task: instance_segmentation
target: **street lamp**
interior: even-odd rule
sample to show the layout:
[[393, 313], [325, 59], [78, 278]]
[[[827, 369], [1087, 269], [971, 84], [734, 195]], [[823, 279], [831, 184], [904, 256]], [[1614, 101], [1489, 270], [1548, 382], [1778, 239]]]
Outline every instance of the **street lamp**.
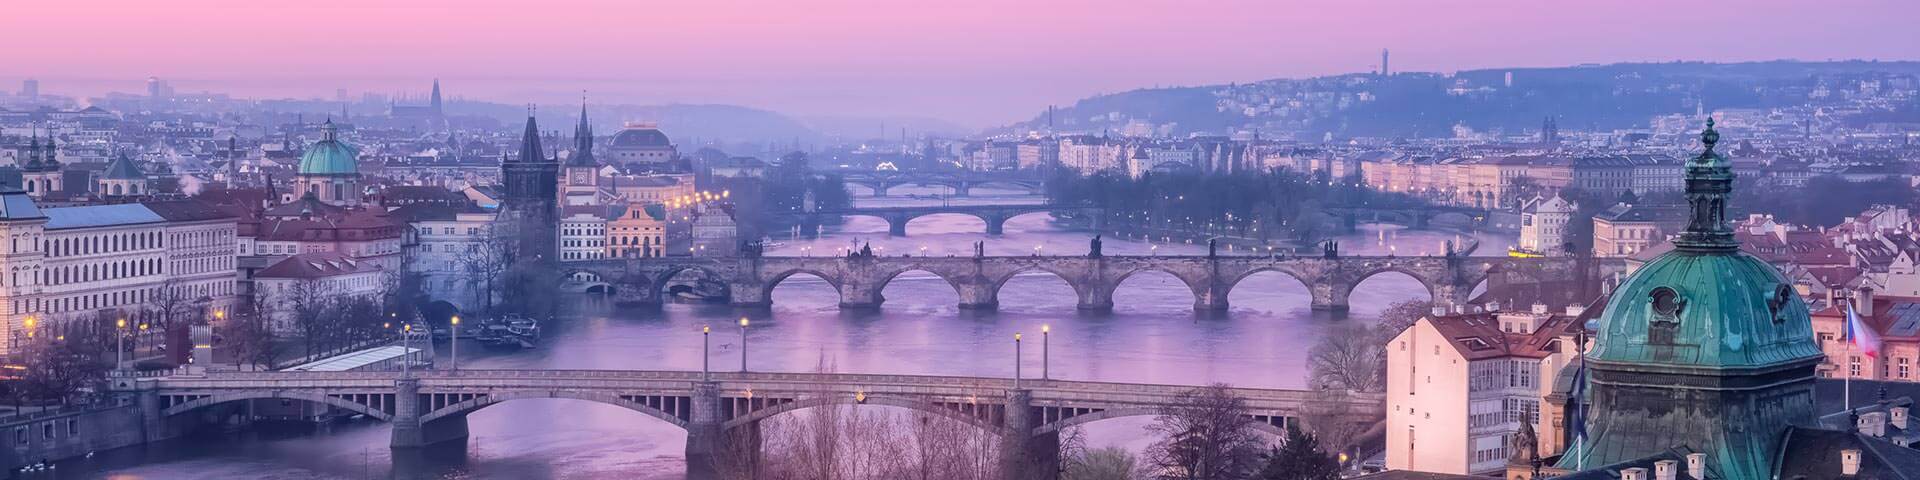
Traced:
[[1043, 334], [1043, 349], [1042, 380], [1050, 379], [1050, 368], [1049, 363], [1050, 355], [1050, 325], [1043, 324], [1042, 330]]
[[741, 336], [741, 373], [747, 372], [747, 329], [749, 325], [749, 319], [743, 315], [739, 321]]
[[402, 326], [402, 337], [403, 347], [401, 359], [403, 368], [403, 378], [410, 377], [410, 366], [411, 362], [410, 355], [410, 342], [411, 324]]
[[711, 326], [703, 326], [702, 332], [703, 336], [702, 377], [703, 382], [711, 381], [710, 374], [710, 342]]
[[450, 317], [450, 330], [451, 334], [450, 347], [451, 352], [450, 356], [451, 370], [457, 371], [458, 366], [457, 361], [457, 356], [458, 338], [460, 318], [457, 314]]
[[115, 369], [124, 369], [124, 338], [126, 335], [126, 331], [127, 324], [126, 319], [122, 318], [116, 321], [116, 360]]
[[1014, 336], [1014, 341], [1016, 349], [1016, 354], [1014, 358], [1015, 366], [1014, 390], [1019, 390], [1021, 386], [1021, 376], [1022, 378], [1020, 359], [1021, 361], [1021, 342], [1022, 334], [1017, 332]]

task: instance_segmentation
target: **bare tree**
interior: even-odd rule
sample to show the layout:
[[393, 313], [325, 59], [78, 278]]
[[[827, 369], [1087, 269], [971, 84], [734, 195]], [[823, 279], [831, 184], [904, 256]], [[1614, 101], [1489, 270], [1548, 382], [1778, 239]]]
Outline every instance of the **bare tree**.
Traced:
[[477, 303], [483, 311], [492, 311], [503, 279], [513, 265], [513, 238], [508, 234], [512, 229], [510, 224], [498, 221], [484, 227], [476, 241], [465, 245], [464, 249], [456, 253], [456, 260], [467, 278], [479, 287]]
[[1352, 449], [1366, 430], [1379, 419], [1380, 412], [1368, 412], [1354, 408], [1351, 399], [1351, 392], [1343, 389], [1319, 389], [1314, 391], [1311, 399], [1303, 408], [1299, 419], [1306, 432], [1316, 438], [1319, 445], [1337, 453]]
[[1145, 477], [1137, 459], [1132, 452], [1120, 447], [1107, 447], [1087, 451], [1074, 457], [1067, 463], [1062, 480], [1137, 480]]
[[1165, 437], [1148, 448], [1147, 457], [1157, 478], [1169, 480], [1224, 480], [1244, 478], [1256, 470], [1266, 443], [1252, 426], [1244, 400], [1235, 395], [1223, 383], [1186, 391], [1173, 403], [1163, 408], [1148, 430]]
[[312, 281], [296, 281], [281, 292], [274, 294], [288, 313], [296, 330], [300, 335], [305, 357], [313, 357], [326, 343], [333, 323], [329, 318], [334, 302], [319, 291]]
[[1368, 392], [1379, 391], [1383, 386], [1384, 360], [1384, 348], [1376, 341], [1376, 337], [1364, 327], [1353, 325], [1343, 325], [1329, 332], [1314, 346], [1309, 350], [1309, 383], [1316, 389], [1334, 388]]

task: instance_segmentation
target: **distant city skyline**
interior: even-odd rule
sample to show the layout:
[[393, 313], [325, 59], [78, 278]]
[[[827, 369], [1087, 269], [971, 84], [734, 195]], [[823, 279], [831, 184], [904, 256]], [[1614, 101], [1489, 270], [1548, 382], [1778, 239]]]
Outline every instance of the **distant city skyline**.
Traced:
[[537, 5], [500, 1], [390, 3], [366, 0], [271, 5], [213, 0], [186, 0], [164, 3], [31, 2], [12, 6], [0, 23], [0, 40], [17, 47], [0, 66], [0, 90], [17, 91], [23, 78], [39, 78], [43, 94], [143, 93], [147, 76], [163, 77], [180, 92], [216, 91], [247, 97], [333, 98], [336, 91], [423, 94], [432, 78], [442, 78], [450, 96], [506, 103], [574, 101], [585, 88], [599, 104], [723, 103], [762, 108], [796, 116], [929, 117], [977, 128], [1011, 123], [1091, 95], [1159, 86], [1196, 85], [1376, 71], [1382, 48], [1391, 49], [1393, 72], [1566, 66], [1586, 63], [1862, 59], [1920, 59], [1920, 39], [1902, 22], [1920, 12], [1920, 3], [1876, 0], [1834, 5], [1784, 1], [1693, 4], [1635, 1], [1567, 5], [1562, 2], [1250, 2], [1058, 2], [1041, 5], [999, 0], [941, 3], [845, 1], [810, 3], [723, 1], [653, 5], [608, 1], [549, 1]]

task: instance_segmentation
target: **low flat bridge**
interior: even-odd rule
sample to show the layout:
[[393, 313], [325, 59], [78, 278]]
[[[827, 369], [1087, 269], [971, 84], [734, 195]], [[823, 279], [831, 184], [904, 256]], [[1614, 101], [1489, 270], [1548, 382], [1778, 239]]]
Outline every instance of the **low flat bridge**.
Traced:
[[1095, 207], [1073, 207], [1042, 204], [999, 204], [995, 205], [945, 205], [882, 207], [863, 207], [823, 210], [794, 214], [800, 217], [799, 222], [803, 231], [810, 235], [818, 235], [818, 229], [826, 217], [867, 216], [880, 218], [887, 221], [889, 236], [907, 236], [906, 225], [914, 219], [934, 214], [956, 214], [973, 216], [982, 220], [986, 226], [986, 234], [999, 235], [1003, 233], [1005, 221], [1015, 216], [1032, 213], [1051, 213], [1058, 212], [1080, 215], [1093, 222], [1092, 227], [1097, 231], [1100, 227], [1103, 210]]
[[876, 197], [886, 197], [890, 188], [906, 185], [933, 185], [951, 188], [954, 196], [962, 197], [969, 196], [973, 187], [999, 187], [1039, 194], [1044, 192], [1044, 178], [1031, 175], [1014, 175], [971, 172], [862, 172], [841, 174], [843, 181], [848, 184], [862, 186], [871, 190]]
[[1256, 256], [1103, 256], [861, 257], [829, 256], [821, 257], [700, 258], [682, 257], [572, 261], [558, 264], [563, 274], [590, 273], [612, 291], [617, 301], [652, 305], [662, 302], [664, 287], [675, 275], [696, 270], [728, 284], [732, 304], [751, 307], [769, 306], [773, 288], [794, 275], [806, 274], [821, 278], [838, 292], [841, 308], [876, 308], [885, 301], [881, 293], [892, 280], [907, 272], [925, 272], [943, 279], [957, 292], [962, 309], [996, 309], [1000, 289], [1014, 276], [1026, 273], [1044, 273], [1059, 277], [1074, 289], [1079, 309], [1096, 311], [1112, 309], [1115, 289], [1130, 276], [1149, 271], [1169, 273], [1191, 289], [1196, 311], [1215, 311], [1228, 309], [1228, 294], [1245, 278], [1263, 272], [1276, 272], [1298, 280], [1311, 291], [1313, 310], [1346, 311], [1353, 288], [1370, 277], [1391, 272], [1407, 275], [1427, 287], [1436, 305], [1463, 305], [1475, 288], [1485, 282], [1490, 288], [1555, 280], [1588, 279], [1586, 288], [1598, 293], [1600, 281], [1626, 269], [1623, 261], [1557, 257], [1535, 258], [1439, 256], [1292, 257]]
[[[145, 416], [150, 440], [177, 435], [198, 424], [245, 412], [235, 402], [257, 399], [301, 400], [350, 411], [393, 424], [392, 446], [415, 447], [463, 439], [467, 436], [466, 415], [492, 405], [528, 398], [567, 398], [621, 406], [687, 430], [686, 454], [690, 471], [752, 463], [759, 450], [759, 422], [786, 412], [821, 406], [878, 405], [898, 407], [949, 418], [999, 437], [1006, 478], [1033, 478], [1035, 472], [1057, 472], [1060, 430], [1103, 419], [1159, 414], [1166, 406], [1179, 405], [1190, 386], [971, 377], [801, 373], [711, 373], [670, 371], [548, 370], [420, 371], [408, 377], [396, 372], [212, 372], [201, 375], [113, 379], [114, 391], [134, 395]], [[1243, 399], [1255, 428], [1278, 434], [1311, 403], [1322, 412], [1343, 412], [1357, 422], [1373, 421], [1384, 408], [1380, 394], [1352, 394], [1328, 400], [1308, 391], [1236, 388], [1231, 392]]]

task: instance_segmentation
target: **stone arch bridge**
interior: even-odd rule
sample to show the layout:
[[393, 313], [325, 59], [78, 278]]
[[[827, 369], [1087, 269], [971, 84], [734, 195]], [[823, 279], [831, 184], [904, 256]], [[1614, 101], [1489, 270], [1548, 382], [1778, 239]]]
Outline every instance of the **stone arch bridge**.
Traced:
[[1581, 279], [1597, 294], [1600, 281], [1624, 270], [1625, 262], [1574, 258], [1444, 257], [1393, 257], [1158, 256], [862, 257], [829, 256], [823, 257], [705, 258], [680, 257], [566, 262], [559, 265], [566, 273], [589, 272], [608, 284], [618, 302], [650, 304], [662, 302], [664, 285], [676, 275], [693, 269], [728, 284], [733, 305], [753, 307], [769, 306], [773, 289], [788, 278], [804, 274], [818, 277], [837, 290], [842, 308], [876, 308], [885, 301], [881, 294], [888, 283], [906, 272], [926, 272], [945, 280], [958, 294], [961, 308], [986, 309], [997, 308], [999, 291], [1013, 276], [1030, 273], [1050, 274], [1061, 278], [1075, 291], [1077, 307], [1084, 310], [1111, 310], [1115, 289], [1130, 276], [1145, 272], [1164, 272], [1180, 280], [1193, 292], [1195, 310], [1216, 311], [1228, 308], [1228, 295], [1243, 279], [1266, 271], [1290, 276], [1309, 288], [1315, 310], [1344, 311], [1354, 287], [1372, 276], [1391, 272], [1403, 274], [1425, 285], [1437, 305], [1464, 304], [1474, 289], [1485, 281], [1489, 287]]
[[894, 173], [857, 173], [841, 175], [846, 184], [861, 186], [871, 190], [876, 197], [886, 197], [890, 188], [907, 185], [932, 185], [952, 188], [955, 197], [968, 197], [974, 187], [1003, 187], [1035, 194], [1044, 193], [1044, 180], [1036, 176], [985, 174], [979, 173], [937, 173], [898, 172]]
[[914, 219], [934, 214], [956, 214], [973, 216], [982, 220], [986, 226], [986, 234], [999, 235], [1003, 233], [1005, 221], [1016, 216], [1032, 213], [1066, 213], [1089, 219], [1095, 231], [1100, 229], [1104, 210], [1094, 207], [1055, 206], [1044, 204], [1001, 204], [997, 205], [944, 205], [889, 207], [859, 207], [843, 209], [821, 210], [796, 214], [803, 232], [809, 235], [818, 235], [819, 226], [829, 217], [866, 216], [881, 218], [887, 222], [889, 236], [907, 236], [906, 225]]
[[[950, 418], [1000, 438], [1005, 478], [1043, 478], [1057, 470], [1060, 430], [1103, 419], [1158, 414], [1164, 407], [1181, 404], [1182, 395], [1195, 387], [1184, 386], [972, 377], [800, 373], [713, 373], [666, 371], [553, 370], [420, 371], [409, 377], [397, 372], [210, 372], [202, 375], [115, 379], [113, 390], [134, 397], [144, 416], [149, 442], [181, 434], [200, 424], [242, 412], [235, 402], [256, 399], [285, 399], [318, 403], [391, 423], [393, 447], [416, 447], [467, 438], [466, 416], [492, 405], [528, 398], [567, 398], [620, 406], [685, 429], [688, 434], [686, 452], [690, 473], [730, 465], [752, 465], [759, 452], [759, 422], [787, 412], [829, 405], [887, 405]], [[1234, 388], [1231, 393], [1243, 399], [1255, 428], [1278, 434], [1311, 405], [1315, 413], [1372, 423], [1383, 408], [1380, 394], [1348, 394], [1332, 396], [1297, 390]]]

